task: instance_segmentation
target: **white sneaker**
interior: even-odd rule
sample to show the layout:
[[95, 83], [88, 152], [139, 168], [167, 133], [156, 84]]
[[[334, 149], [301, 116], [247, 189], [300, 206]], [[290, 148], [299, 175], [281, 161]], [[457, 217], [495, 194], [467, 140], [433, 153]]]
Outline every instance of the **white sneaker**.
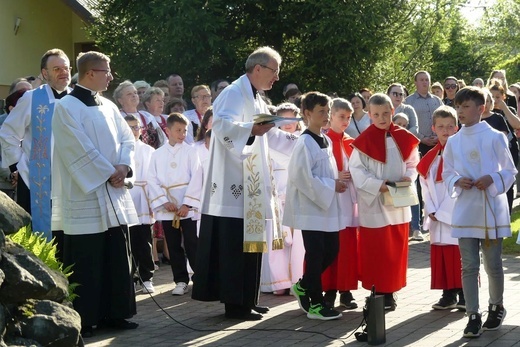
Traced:
[[414, 230], [413, 233], [411, 240], [416, 241], [424, 241], [424, 238], [420, 230]]
[[143, 288], [143, 292], [154, 293], [155, 291], [153, 284], [151, 281], [145, 281], [142, 286]]
[[188, 292], [188, 286], [187, 284], [183, 282], [178, 282], [180, 283], [177, 283], [175, 288], [172, 291], [172, 295], [182, 295]]

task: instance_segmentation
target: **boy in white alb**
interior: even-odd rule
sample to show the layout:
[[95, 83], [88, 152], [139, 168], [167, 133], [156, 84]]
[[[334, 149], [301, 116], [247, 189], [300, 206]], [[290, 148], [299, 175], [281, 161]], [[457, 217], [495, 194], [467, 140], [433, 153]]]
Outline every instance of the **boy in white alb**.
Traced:
[[135, 147], [134, 159], [135, 165], [135, 180], [133, 189], [130, 189], [130, 194], [134, 203], [139, 220], [139, 224], [129, 227], [130, 235], [131, 249], [133, 257], [134, 271], [138, 271], [144, 290], [150, 293], [155, 293], [152, 280], [154, 272], [154, 263], [152, 253], [152, 226], [155, 222], [148, 197], [147, 175], [151, 157], [154, 151], [154, 148], [142, 142], [139, 138], [142, 128], [137, 117], [133, 115], [127, 115], [125, 118], [133, 133], [136, 142]]
[[202, 171], [196, 148], [189, 145], [184, 142], [187, 133], [188, 121], [186, 117], [177, 113], [172, 113], [167, 119], [167, 126], [168, 142], [153, 153], [150, 165], [150, 202], [156, 219], [162, 222], [170, 256], [170, 262], [176, 287], [172, 290], [172, 295], [184, 295], [188, 290], [189, 276], [186, 261], [185, 251], [194, 273], [196, 273], [195, 264], [198, 240], [197, 235], [197, 226], [195, 210], [200, 209], [200, 204], [202, 185]]
[[[417, 167], [417, 171], [420, 175], [420, 182], [422, 190], [422, 197], [424, 202], [425, 218], [423, 225], [425, 230], [429, 230], [431, 246], [431, 289], [443, 289], [442, 298], [431, 307], [436, 310], [441, 310], [457, 308], [465, 311], [465, 303], [462, 289], [460, 252], [457, 239], [452, 237], [451, 219], [455, 201], [449, 195], [446, 187], [442, 179], [443, 163], [442, 155], [447, 139], [458, 131], [456, 111], [451, 107], [447, 106], [442, 106], [433, 112], [433, 130], [438, 139], [438, 143], [422, 158]], [[457, 302], [457, 295], [461, 298]]]
[[[469, 321], [464, 331], [464, 337], [478, 337], [483, 330], [495, 330], [500, 327], [506, 314], [503, 304], [504, 278], [502, 263], [502, 238], [511, 236], [510, 219], [506, 193], [515, 180], [516, 171], [508, 146], [508, 141], [504, 134], [491, 128], [486, 122], [481, 122], [481, 116], [485, 108], [485, 96], [482, 90], [476, 87], [465, 87], [455, 94], [455, 103], [460, 123], [463, 125], [460, 131], [449, 139], [444, 150], [444, 170], [442, 176], [451, 196], [456, 199], [452, 219], [452, 235], [458, 238], [462, 261], [462, 282]], [[478, 280], [480, 264], [479, 249], [482, 250], [484, 265], [489, 281], [489, 305], [487, 321], [482, 324], [479, 306]]]
[[309, 92], [302, 97], [301, 108], [308, 127], [299, 138], [294, 149], [289, 162], [287, 193], [283, 221], [284, 225], [302, 230], [303, 239], [305, 248], [305, 267], [303, 278], [292, 287], [293, 293], [297, 298], [301, 309], [307, 313], [307, 317], [311, 319], [328, 320], [340, 318], [342, 314], [324, 304], [324, 300], [321, 279], [322, 273], [333, 262], [337, 255], [339, 247], [339, 240], [338, 231], [345, 228], [347, 224], [338, 198], [338, 194], [346, 191], [347, 185], [345, 181], [338, 179], [338, 173], [330, 142], [321, 132], [321, 128], [328, 124], [330, 108], [330, 98], [324, 94], [316, 92]]

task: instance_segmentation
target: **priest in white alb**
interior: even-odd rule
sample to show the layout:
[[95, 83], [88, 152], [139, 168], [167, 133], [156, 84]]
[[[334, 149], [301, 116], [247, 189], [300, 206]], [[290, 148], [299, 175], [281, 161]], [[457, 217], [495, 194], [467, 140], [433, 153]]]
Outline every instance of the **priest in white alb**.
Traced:
[[[279, 210], [270, 166], [269, 151], [273, 149], [289, 155], [297, 138], [289, 136], [271, 124], [254, 124], [253, 115], [261, 113], [269, 113], [267, 106], [258, 92], [271, 89], [274, 82], [278, 80], [281, 58], [276, 51], [268, 47], [263, 47], [254, 51], [248, 58], [245, 65], [246, 73], [224, 90], [214, 102], [214, 112], [208, 168], [203, 191], [202, 216], [196, 267], [197, 273], [192, 296], [194, 300], [209, 301], [220, 300], [225, 306], [226, 317], [243, 320], [258, 320], [269, 308], [258, 306], [259, 283], [262, 253], [267, 251], [266, 232], [273, 232], [273, 250], [283, 246]], [[266, 227], [266, 220], [271, 220], [272, 227]]]

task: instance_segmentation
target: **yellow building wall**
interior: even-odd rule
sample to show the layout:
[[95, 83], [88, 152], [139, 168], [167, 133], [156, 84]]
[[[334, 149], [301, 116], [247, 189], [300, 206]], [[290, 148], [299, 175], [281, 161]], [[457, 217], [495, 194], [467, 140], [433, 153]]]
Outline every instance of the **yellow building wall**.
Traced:
[[[77, 15], [73, 13], [71, 9], [60, 0], [1, 0], [0, 11], [0, 42], [2, 46], [0, 57], [0, 99], [7, 97], [8, 87], [15, 78], [31, 75], [37, 76], [40, 72], [40, 59], [47, 50], [54, 48], [59, 48], [65, 51], [71, 61], [71, 65], [75, 67], [73, 62], [75, 58], [74, 43], [90, 41], [82, 29], [85, 25]], [[17, 16], [22, 20], [16, 36], [13, 30]]]

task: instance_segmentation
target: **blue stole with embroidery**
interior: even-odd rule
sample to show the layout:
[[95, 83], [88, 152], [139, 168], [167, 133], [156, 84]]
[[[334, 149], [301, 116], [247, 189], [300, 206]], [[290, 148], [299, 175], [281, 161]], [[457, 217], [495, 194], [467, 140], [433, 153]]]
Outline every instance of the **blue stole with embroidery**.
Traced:
[[49, 241], [52, 239], [51, 222], [51, 153], [52, 117], [54, 110], [55, 103], [51, 103], [49, 99], [46, 86], [44, 85], [32, 92], [31, 118], [32, 144], [29, 161], [29, 172], [32, 224], [32, 230], [43, 234]]

